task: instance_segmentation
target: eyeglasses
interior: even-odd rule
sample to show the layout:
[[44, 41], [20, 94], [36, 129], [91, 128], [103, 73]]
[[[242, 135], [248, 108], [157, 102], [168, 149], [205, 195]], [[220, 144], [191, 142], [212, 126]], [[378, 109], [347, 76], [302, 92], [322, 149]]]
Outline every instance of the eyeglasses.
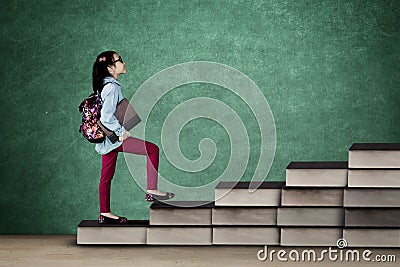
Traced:
[[111, 63], [114, 64], [119, 61], [122, 63], [124, 63], [124, 62], [121, 57], [120, 55], [119, 58]]

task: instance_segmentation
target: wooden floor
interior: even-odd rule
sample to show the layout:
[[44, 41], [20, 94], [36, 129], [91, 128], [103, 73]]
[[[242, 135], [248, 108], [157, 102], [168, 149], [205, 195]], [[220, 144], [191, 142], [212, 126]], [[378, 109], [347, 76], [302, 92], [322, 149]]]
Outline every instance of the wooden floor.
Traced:
[[[76, 245], [76, 235], [66, 235], [50, 236], [46, 235], [20, 236], [0, 235], [0, 266], [116, 266], [138, 266], [142, 267], [153, 266], [265, 266], [321, 266], [322, 262], [282, 262], [275, 258], [272, 262], [268, 259], [261, 262], [257, 257], [257, 253], [264, 246], [148, 246], [88, 246]], [[397, 263], [358, 262], [330, 261], [327, 256], [324, 261], [324, 265], [331, 266], [397, 266], [400, 261], [400, 249], [394, 249], [370, 248], [374, 255], [395, 255]], [[286, 258], [292, 249], [299, 251], [306, 249], [314, 249], [318, 252], [322, 248], [268, 247], [268, 251], [284, 249], [287, 253]]]

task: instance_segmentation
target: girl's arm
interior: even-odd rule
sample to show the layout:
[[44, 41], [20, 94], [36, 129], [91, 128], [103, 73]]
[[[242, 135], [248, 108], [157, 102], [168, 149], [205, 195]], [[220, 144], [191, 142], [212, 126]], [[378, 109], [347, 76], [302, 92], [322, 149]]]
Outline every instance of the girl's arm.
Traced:
[[100, 120], [103, 125], [112, 131], [114, 131], [117, 136], [121, 136], [125, 131], [124, 127], [120, 125], [117, 119], [114, 114], [115, 112], [118, 101], [118, 90], [117, 85], [113, 83], [108, 83], [110, 84], [105, 85], [101, 94], [103, 102]]

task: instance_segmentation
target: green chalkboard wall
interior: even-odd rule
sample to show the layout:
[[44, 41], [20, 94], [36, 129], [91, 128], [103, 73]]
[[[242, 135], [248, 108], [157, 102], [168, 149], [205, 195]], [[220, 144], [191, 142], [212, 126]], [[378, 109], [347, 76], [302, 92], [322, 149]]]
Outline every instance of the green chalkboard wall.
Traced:
[[[98, 187], [101, 159], [94, 149], [77, 131], [81, 118], [76, 106], [91, 92], [91, 68], [97, 54], [105, 50], [116, 50], [127, 63], [127, 74], [120, 78], [123, 94], [129, 99], [145, 81], [161, 70], [180, 63], [194, 61], [207, 61], [225, 64], [247, 75], [259, 88], [267, 100], [274, 117], [276, 129], [276, 153], [267, 180], [285, 180], [285, 168], [290, 161], [346, 161], [351, 144], [357, 142], [400, 142], [400, 2], [396, 0], [389, 1], [305, 1], [236, 1], [232, 0], [220, 1], [128, 1], [124, 0], [106, 1], [93, 0], [81, 1], [10, 0], [1, 3], [1, 107], [0, 199], [2, 214], [0, 222], [0, 234], [74, 234], [81, 219], [96, 219], [98, 214]], [[171, 91], [156, 105], [147, 122], [149, 131], [146, 139], [160, 145], [160, 132], [165, 115], [176, 105], [188, 98], [205, 95], [215, 98], [238, 109], [237, 114], [244, 117], [250, 134], [250, 160], [242, 180], [249, 181], [257, 161], [259, 134], [247, 106], [228, 90], [216, 90], [217, 85], [203, 84], [188, 84]], [[199, 118], [188, 123], [182, 130], [180, 140], [182, 154], [193, 160], [199, 157], [199, 141], [205, 137], [214, 138], [219, 149], [215, 158], [216, 163], [199, 175], [221, 173], [229, 156], [229, 144], [225, 130], [212, 120]], [[124, 158], [120, 155], [112, 188], [111, 205], [114, 213], [133, 219], [148, 219], [150, 204], [144, 201], [144, 193], [133, 180]], [[160, 172], [183, 184], [188, 183], [187, 176], [172, 165], [161, 150]], [[144, 159], [137, 167], [142, 172], [146, 164]]]

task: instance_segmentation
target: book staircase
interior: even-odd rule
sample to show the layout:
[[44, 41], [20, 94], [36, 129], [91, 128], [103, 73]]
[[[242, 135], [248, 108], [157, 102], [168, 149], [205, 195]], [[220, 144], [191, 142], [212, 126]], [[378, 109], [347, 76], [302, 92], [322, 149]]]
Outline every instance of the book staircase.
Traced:
[[289, 246], [336, 246], [338, 239], [345, 239], [348, 247], [400, 247], [400, 143], [392, 144], [370, 144], [353, 144], [350, 149], [348, 162], [291, 162], [286, 168], [286, 182], [263, 182], [255, 192], [249, 193], [249, 182], [220, 182], [215, 189], [215, 201], [211, 203], [207, 202], [184, 202], [170, 201], [166, 203], [155, 202], [150, 206], [150, 221], [133, 221], [120, 225], [99, 225], [96, 221], [84, 220], [78, 225], [77, 244], [130, 244], [153, 245], [266, 245]]

